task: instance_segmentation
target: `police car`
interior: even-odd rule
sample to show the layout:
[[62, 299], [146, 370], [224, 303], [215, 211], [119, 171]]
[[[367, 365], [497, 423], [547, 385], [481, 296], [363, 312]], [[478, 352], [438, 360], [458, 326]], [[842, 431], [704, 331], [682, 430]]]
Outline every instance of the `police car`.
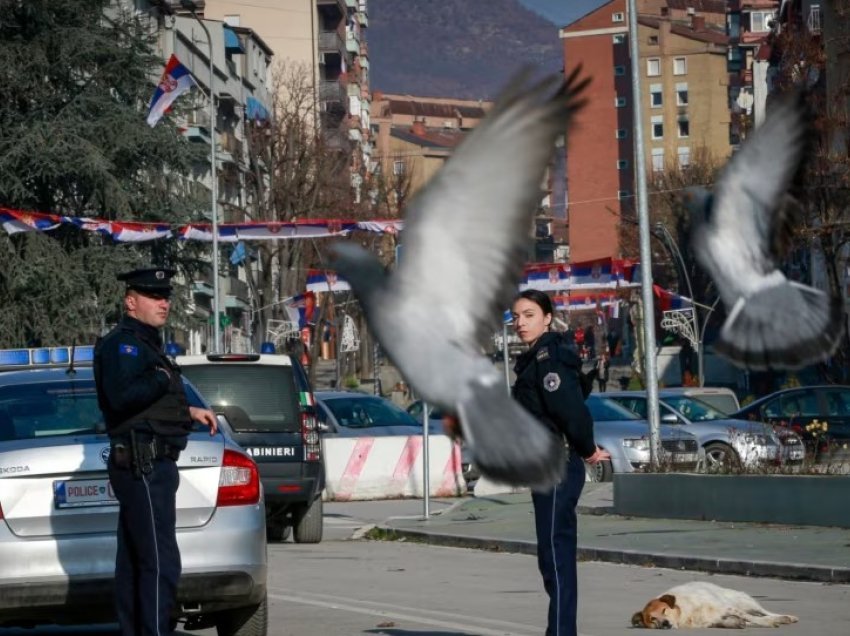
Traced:
[[[46, 623], [88, 624], [115, 620], [112, 606], [114, 579], [118, 506], [107, 477], [107, 463], [110, 446], [97, 400], [91, 366], [93, 347], [0, 350], [0, 492], [0, 626], [30, 626]], [[224, 432], [211, 437], [207, 428], [197, 424], [179, 460], [180, 486], [177, 495], [177, 535], [183, 567], [178, 593], [178, 616], [188, 629], [216, 627], [219, 635], [264, 636], [267, 632], [265, 508], [256, 463]], [[190, 405], [208, 407], [190, 383], [185, 384]]]

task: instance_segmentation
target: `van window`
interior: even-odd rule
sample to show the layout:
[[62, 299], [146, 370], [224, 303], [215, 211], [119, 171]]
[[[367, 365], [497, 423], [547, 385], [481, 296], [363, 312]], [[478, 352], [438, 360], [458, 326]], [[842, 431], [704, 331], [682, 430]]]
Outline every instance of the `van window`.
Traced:
[[212, 406], [214, 411], [225, 414], [235, 432], [300, 432], [300, 414], [292, 367], [276, 365], [238, 364], [224, 363], [222, 364], [186, 365], [181, 368], [182, 373], [186, 376]]

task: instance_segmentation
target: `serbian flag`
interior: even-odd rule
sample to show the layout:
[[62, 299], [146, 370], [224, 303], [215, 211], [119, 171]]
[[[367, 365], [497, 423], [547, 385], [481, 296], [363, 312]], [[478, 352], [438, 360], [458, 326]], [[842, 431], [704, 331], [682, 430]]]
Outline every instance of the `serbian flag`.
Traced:
[[309, 291], [304, 294], [300, 294], [292, 297], [284, 301], [284, 307], [290, 320], [298, 323], [300, 329], [302, 329], [312, 322], [315, 309], [315, 295]]
[[657, 305], [661, 311], [665, 311], [681, 309], [689, 309], [693, 308], [692, 300], [688, 298], [666, 290], [657, 285], [653, 284], [653, 293], [658, 300]]
[[311, 292], [329, 292], [350, 290], [350, 286], [347, 281], [338, 276], [335, 272], [314, 269], [310, 269], [307, 274], [306, 289]]
[[165, 68], [151, 101], [147, 118], [147, 122], [150, 126], [154, 127], [176, 99], [182, 94], [191, 89], [195, 82], [188, 69], [179, 62], [176, 55], [172, 54]]

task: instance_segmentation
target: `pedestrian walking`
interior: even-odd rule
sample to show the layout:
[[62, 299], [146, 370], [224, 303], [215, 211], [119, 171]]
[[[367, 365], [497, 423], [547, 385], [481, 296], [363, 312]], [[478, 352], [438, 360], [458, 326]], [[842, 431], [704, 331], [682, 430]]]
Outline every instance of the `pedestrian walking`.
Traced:
[[216, 416], [210, 411], [188, 405], [179, 367], [164, 354], [159, 331], [169, 317], [172, 269], [148, 268], [121, 274], [118, 279], [125, 282], [124, 315], [115, 328], [97, 342], [94, 355], [94, 372], [99, 404], [104, 416], [111, 446], [108, 464], [109, 479], [119, 503], [114, 597], [122, 636], [165, 636], [173, 633], [172, 613], [174, 609], [181, 564], [176, 535], [176, 494], [179, 478], [176, 462], [187, 443], [193, 420], [209, 426], [211, 436], [217, 432]]
[[546, 294], [537, 290], [524, 290], [513, 303], [514, 327], [520, 339], [529, 346], [528, 351], [519, 356], [515, 365], [516, 381], [513, 388], [513, 397], [530, 412], [564, 438], [569, 447], [569, 457], [561, 482], [545, 492], [532, 492], [537, 542], [538, 564], [549, 599], [547, 636], [577, 636], [577, 521], [575, 509], [585, 481], [584, 461], [593, 464], [610, 458], [609, 453], [598, 448], [594, 442], [592, 418], [585, 404], [580, 381], [581, 362], [574, 350], [566, 346], [561, 335], [551, 330], [553, 311], [551, 300]]
[[607, 350], [597, 359], [596, 368], [596, 376], [599, 392], [605, 392], [609, 378], [610, 358]]

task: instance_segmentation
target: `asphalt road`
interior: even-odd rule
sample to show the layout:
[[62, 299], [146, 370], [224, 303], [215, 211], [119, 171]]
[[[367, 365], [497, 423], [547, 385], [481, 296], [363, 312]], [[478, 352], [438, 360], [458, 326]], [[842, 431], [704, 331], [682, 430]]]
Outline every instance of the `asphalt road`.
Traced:
[[[386, 636], [539, 636], [545, 629], [546, 602], [533, 557], [395, 542], [348, 541], [355, 527], [396, 514], [421, 514], [421, 501], [336, 504], [326, 506], [326, 540], [318, 545], [279, 544], [270, 546], [270, 636], [351, 636], [359, 634], [382, 634]], [[773, 611], [799, 615], [799, 624], [780, 628], [782, 634], [816, 634], [820, 636], [846, 636], [850, 617], [850, 587], [704, 574], [597, 563], [581, 563], [580, 568], [580, 632], [586, 636], [612, 636], [633, 634], [628, 618], [650, 598], [679, 583], [694, 580], [706, 580], [748, 592]], [[73, 629], [0, 630], [0, 635], [59, 634], [78, 636], [96, 634], [115, 635], [114, 627]], [[184, 633], [212, 636], [215, 630]], [[708, 630], [690, 630], [697, 635]]]

